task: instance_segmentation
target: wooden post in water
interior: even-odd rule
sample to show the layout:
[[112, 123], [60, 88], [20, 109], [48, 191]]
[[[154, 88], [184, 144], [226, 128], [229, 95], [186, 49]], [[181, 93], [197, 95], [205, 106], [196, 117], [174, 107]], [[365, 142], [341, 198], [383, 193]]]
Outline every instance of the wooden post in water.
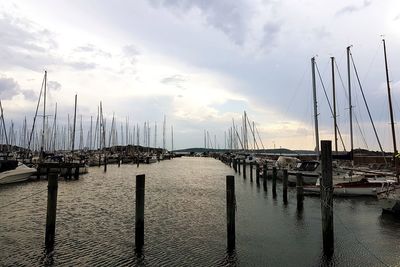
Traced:
[[244, 158], [243, 161], [243, 177], [245, 180], [247, 176], [246, 169], [246, 162]]
[[74, 177], [77, 181], [79, 178], [79, 165], [77, 165], [74, 172]]
[[118, 167], [120, 167], [121, 163], [121, 159], [119, 155], [118, 157]]
[[226, 176], [226, 189], [227, 221], [227, 240], [228, 250], [231, 250], [235, 248], [235, 193], [234, 180], [234, 176]]
[[237, 161], [234, 157], [233, 162], [233, 168], [236, 173], [237, 171]]
[[135, 228], [135, 245], [137, 250], [141, 250], [143, 246], [144, 242], [144, 205], [145, 197], [144, 199], [145, 193], [145, 175], [143, 174], [141, 175], [137, 175], [136, 178], [136, 207]]
[[304, 199], [303, 192], [303, 180], [302, 175], [299, 171], [296, 175], [296, 180], [297, 198], [297, 208], [298, 210], [302, 210], [303, 208], [303, 197]]
[[54, 173], [49, 174], [48, 182], [48, 186], [47, 209], [46, 221], [45, 242], [45, 246], [47, 251], [52, 251], [54, 246], [55, 237], [56, 219], [57, 200], [58, 184], [58, 174]]
[[272, 182], [273, 183], [272, 188], [273, 198], [276, 198], [277, 194], [276, 192], [276, 188], [277, 172], [277, 168], [275, 167], [273, 167], [273, 171]]
[[260, 183], [260, 167], [258, 163], [256, 163], [256, 184], [259, 185]]
[[264, 163], [263, 170], [263, 187], [264, 191], [267, 191], [267, 163]]
[[283, 200], [284, 204], [287, 204], [288, 200], [287, 198], [288, 182], [288, 173], [287, 169], [284, 169], [283, 172]]
[[331, 141], [323, 140], [321, 142], [321, 159], [322, 175], [320, 187], [321, 199], [322, 230], [323, 234], [323, 250], [326, 255], [332, 255], [334, 248], [334, 242], [333, 219], [333, 192], [332, 169], [332, 154]]
[[263, 166], [263, 179], [266, 180], [267, 179], [267, 175], [268, 167], [266, 161]]
[[242, 160], [238, 159], [238, 173], [241, 174], [241, 161]]
[[104, 157], [104, 172], [107, 172], [107, 158], [105, 154]]
[[72, 169], [69, 165], [67, 168], [67, 179], [70, 180], [71, 180], [72, 176]]
[[250, 180], [253, 181], [253, 164], [254, 163], [250, 162]]

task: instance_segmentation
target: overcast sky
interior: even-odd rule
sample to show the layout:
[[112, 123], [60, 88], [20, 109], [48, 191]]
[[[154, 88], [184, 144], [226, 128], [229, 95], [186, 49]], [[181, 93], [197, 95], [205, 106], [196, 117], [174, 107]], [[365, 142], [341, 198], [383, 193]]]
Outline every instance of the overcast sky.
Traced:
[[[390, 79], [393, 93], [395, 118], [399, 119], [400, 73], [400, 1], [396, 0], [318, 0], [235, 0], [201, 0], [70, 1], [0, 1], [0, 2], [0, 95], [7, 123], [13, 120], [16, 125], [21, 125], [23, 117], [33, 118], [44, 69], [48, 70], [49, 92], [47, 109], [52, 112], [58, 102], [60, 121], [73, 113], [74, 94], [78, 93], [78, 111], [87, 127], [91, 115], [96, 119], [98, 103], [102, 101], [105, 115], [109, 121], [114, 113], [122, 124], [128, 116], [131, 125], [148, 121], [158, 123], [158, 145], [161, 145], [161, 132], [163, 116], [167, 117], [167, 128], [174, 125], [174, 148], [203, 147], [203, 130], [208, 130], [211, 136], [216, 135], [219, 146], [224, 148], [224, 133], [231, 125], [233, 117], [238, 124], [244, 110], [256, 124], [266, 148], [275, 146], [296, 149], [314, 149], [314, 134], [310, 58], [315, 56], [328, 96], [332, 97], [330, 57], [335, 56], [339, 70], [337, 74], [338, 122], [345, 144], [349, 147], [349, 134], [347, 99], [339, 75], [347, 87], [346, 47], [352, 44], [352, 53], [367, 100], [385, 150], [392, 150], [382, 43], [383, 34], [387, 43]], [[356, 147], [378, 149], [353, 70], [352, 72], [355, 113], [354, 134]], [[333, 121], [319, 79], [317, 85], [320, 132], [321, 139], [333, 139]], [[169, 130], [167, 140], [170, 148]]]

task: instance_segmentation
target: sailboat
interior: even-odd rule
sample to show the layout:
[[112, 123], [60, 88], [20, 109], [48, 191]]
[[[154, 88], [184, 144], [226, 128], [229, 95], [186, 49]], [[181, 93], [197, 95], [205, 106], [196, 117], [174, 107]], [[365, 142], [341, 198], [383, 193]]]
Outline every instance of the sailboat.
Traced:
[[393, 143], [393, 158], [394, 168], [397, 180], [397, 185], [392, 184], [387, 186], [383, 191], [378, 194], [379, 203], [383, 211], [387, 211], [395, 214], [400, 215], [400, 193], [399, 180], [398, 165], [396, 141], [396, 137], [395, 133], [393, 113], [391, 97], [390, 88], [390, 84], [389, 80], [388, 69], [385, 40], [383, 39], [384, 58], [385, 62], [386, 77], [388, 96], [389, 108], [391, 123], [391, 127]]

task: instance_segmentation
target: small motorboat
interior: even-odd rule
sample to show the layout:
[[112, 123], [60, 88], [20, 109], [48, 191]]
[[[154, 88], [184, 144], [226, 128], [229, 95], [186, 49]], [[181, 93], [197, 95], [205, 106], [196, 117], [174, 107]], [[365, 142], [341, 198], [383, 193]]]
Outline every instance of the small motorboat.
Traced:
[[28, 167], [22, 163], [18, 163], [15, 169], [7, 170], [0, 173], [0, 184], [4, 184], [15, 183], [24, 181], [28, 180], [30, 176], [37, 172], [35, 168], [32, 168]]

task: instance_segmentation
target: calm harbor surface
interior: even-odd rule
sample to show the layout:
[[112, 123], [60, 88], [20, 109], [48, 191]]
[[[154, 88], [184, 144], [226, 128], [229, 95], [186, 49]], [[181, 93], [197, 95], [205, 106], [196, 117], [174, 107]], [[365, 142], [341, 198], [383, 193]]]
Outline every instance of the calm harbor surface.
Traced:
[[[322, 252], [322, 239], [320, 201], [318, 197], [305, 197], [303, 211], [297, 211], [295, 189], [289, 191], [289, 202], [286, 206], [282, 200], [282, 186], [278, 184], [278, 196], [273, 200], [270, 181], [267, 192], [247, 175], [247, 180], [236, 173], [235, 180], [237, 206], [236, 225], [236, 251], [229, 254], [226, 250], [226, 175], [234, 175], [234, 170], [213, 158], [178, 158], [173, 160], [137, 167], [133, 165], [109, 165], [107, 174], [103, 172], [103, 168], [91, 167], [88, 174], [80, 177], [79, 181], [59, 181], [55, 250], [51, 255], [44, 255], [44, 236], [46, 216], [47, 181], [34, 181], [0, 187], [0, 266], [38, 266], [43, 265], [66, 266], [133, 266], [321, 266], [400, 266], [400, 221], [389, 215], [382, 215], [377, 200], [369, 198], [334, 199], [334, 212], [335, 252], [332, 259], [325, 259]], [[146, 174], [145, 199], [145, 244], [142, 255], [135, 254], [134, 236], [135, 218], [135, 178], [137, 174]]]

